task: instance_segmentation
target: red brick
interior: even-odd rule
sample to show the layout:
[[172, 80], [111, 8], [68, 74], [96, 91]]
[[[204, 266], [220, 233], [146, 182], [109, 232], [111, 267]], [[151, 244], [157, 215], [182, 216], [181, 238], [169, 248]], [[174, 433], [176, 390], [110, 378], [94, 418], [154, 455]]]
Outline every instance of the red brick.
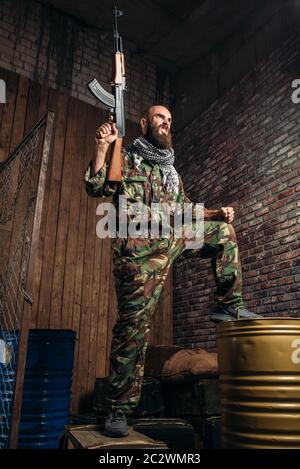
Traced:
[[293, 188], [291, 188], [287, 190], [282, 192], [279, 194], [278, 195], [278, 199], [280, 199], [285, 198], [294, 193], [295, 189]]

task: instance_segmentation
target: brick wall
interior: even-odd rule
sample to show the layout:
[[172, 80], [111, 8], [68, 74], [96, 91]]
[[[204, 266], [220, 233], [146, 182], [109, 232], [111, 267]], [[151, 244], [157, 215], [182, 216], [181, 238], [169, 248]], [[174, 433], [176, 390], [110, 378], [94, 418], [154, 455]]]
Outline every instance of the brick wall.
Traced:
[[[186, 192], [194, 202], [204, 202], [206, 207], [234, 206], [236, 213], [235, 227], [237, 232], [243, 267], [244, 297], [249, 308], [266, 316], [300, 316], [300, 130], [300, 104], [293, 104], [291, 82], [300, 77], [300, 37], [293, 37], [259, 64], [228, 92], [211, 106], [176, 136], [177, 166], [183, 177]], [[215, 326], [209, 319], [214, 284], [209, 261], [180, 258], [177, 262], [174, 271], [174, 343], [187, 345], [198, 344], [210, 350], [215, 348]]]
[[[54, 88], [63, 87], [70, 89], [72, 96], [89, 103], [101, 107], [90, 94], [86, 85], [94, 76], [110, 91], [112, 39], [110, 35], [94, 28], [90, 28], [76, 20], [50, 7], [31, 0], [1, 0], [0, 5], [0, 67], [13, 71]], [[126, 117], [134, 121], [138, 120], [142, 111], [148, 106], [159, 101], [169, 105], [169, 77], [141, 55], [135, 55], [134, 45], [125, 41], [125, 57], [128, 91], [125, 95]]]

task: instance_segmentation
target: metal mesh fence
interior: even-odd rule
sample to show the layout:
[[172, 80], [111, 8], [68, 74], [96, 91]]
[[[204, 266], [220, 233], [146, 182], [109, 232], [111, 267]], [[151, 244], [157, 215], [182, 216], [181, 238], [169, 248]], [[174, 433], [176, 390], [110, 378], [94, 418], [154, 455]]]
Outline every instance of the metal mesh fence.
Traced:
[[46, 119], [42, 118], [32, 130], [22, 141], [8, 158], [0, 164], [0, 260], [0, 448], [7, 448], [8, 444], [16, 371], [19, 337], [25, 301], [32, 301], [26, 290], [27, 274], [33, 221], [39, 176]]

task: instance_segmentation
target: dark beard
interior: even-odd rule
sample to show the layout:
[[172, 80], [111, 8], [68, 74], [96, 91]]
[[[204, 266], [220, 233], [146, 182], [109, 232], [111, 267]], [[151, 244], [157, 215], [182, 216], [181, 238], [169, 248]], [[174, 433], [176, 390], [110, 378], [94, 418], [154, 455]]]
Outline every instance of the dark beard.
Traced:
[[148, 122], [147, 130], [145, 136], [145, 137], [150, 143], [159, 148], [166, 149], [170, 149], [172, 146], [172, 136], [170, 132], [169, 133], [165, 135], [165, 134], [160, 135], [158, 132], [159, 127], [155, 127], [153, 126]]

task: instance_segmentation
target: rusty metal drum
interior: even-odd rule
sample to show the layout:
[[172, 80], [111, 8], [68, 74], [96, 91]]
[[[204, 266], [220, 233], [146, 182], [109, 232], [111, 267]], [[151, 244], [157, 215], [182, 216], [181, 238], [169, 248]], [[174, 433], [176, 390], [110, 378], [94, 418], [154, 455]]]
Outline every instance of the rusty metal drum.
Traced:
[[222, 448], [276, 449], [293, 449], [300, 448], [300, 319], [288, 318], [263, 318], [261, 319], [246, 319], [224, 322], [217, 327], [217, 346], [220, 376], [222, 424]]

